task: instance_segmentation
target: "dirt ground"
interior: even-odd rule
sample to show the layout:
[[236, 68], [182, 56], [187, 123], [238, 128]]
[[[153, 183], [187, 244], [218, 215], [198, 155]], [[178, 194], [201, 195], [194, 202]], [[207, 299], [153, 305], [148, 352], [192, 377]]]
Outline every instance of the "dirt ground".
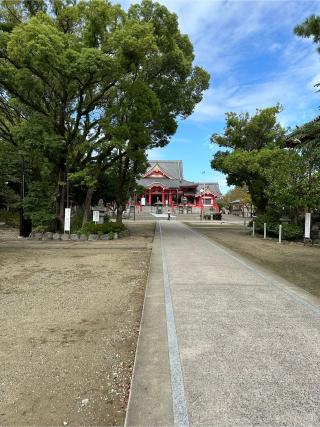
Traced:
[[154, 223], [130, 224], [131, 236], [117, 241], [97, 242], [52, 242], [16, 241], [0, 236], [0, 426], [15, 425], [123, 425], [139, 327], [154, 230]]
[[249, 234], [244, 233], [243, 228], [236, 225], [229, 224], [225, 225], [212, 225], [205, 223], [204, 225], [189, 223], [188, 225], [195, 228], [203, 234], [230, 249], [236, 252], [254, 262], [272, 271], [287, 280], [293, 283], [320, 298], [320, 247], [305, 246], [293, 243], [291, 244], [286, 243], [280, 244], [275, 240], [268, 239], [264, 240], [260, 237], [253, 237]]

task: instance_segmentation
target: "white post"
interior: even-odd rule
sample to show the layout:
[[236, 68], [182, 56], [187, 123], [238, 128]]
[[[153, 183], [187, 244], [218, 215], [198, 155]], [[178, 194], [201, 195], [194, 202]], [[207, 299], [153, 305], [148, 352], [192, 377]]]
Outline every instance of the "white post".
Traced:
[[264, 223], [264, 239], [266, 239], [267, 225], [268, 224]]
[[306, 213], [305, 216], [305, 231], [304, 236], [305, 240], [309, 240], [311, 236], [311, 213]]
[[68, 232], [70, 234], [71, 213], [71, 208], [65, 208], [64, 228], [64, 233]]
[[282, 239], [282, 225], [279, 225], [279, 242], [281, 245]]
[[255, 235], [255, 221], [253, 221], [253, 225], [252, 234], [253, 238]]

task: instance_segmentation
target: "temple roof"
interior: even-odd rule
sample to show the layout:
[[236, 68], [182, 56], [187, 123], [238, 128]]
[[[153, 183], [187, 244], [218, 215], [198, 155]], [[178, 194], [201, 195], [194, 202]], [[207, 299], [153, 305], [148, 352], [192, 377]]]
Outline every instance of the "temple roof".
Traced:
[[[162, 186], [166, 188], [174, 189], [183, 188], [183, 187], [188, 188], [193, 191], [196, 197], [201, 195], [200, 189], [201, 190], [205, 184], [206, 191], [217, 196], [221, 195], [219, 184], [215, 182], [207, 183], [196, 183], [183, 179], [183, 165], [181, 160], [153, 160], [149, 162], [149, 166], [144, 176], [138, 180], [138, 184], [146, 188], [154, 186]], [[152, 172], [153, 168], [157, 174], [160, 168], [166, 176], [147, 176]]]
[[198, 186], [196, 190], [196, 195], [200, 195], [201, 194], [200, 190], [203, 189], [203, 188], [205, 184], [205, 188], [206, 192], [209, 192], [216, 195], [221, 195], [219, 184], [215, 182], [211, 182], [213, 183], [202, 183], [198, 184]]
[[178, 180], [183, 179], [183, 168], [182, 161], [180, 160], [150, 160], [149, 162], [149, 166], [145, 175], [145, 176], [149, 174], [153, 168], [157, 165], [170, 177], [178, 179]]
[[138, 179], [138, 184], [145, 187], [155, 186], [160, 185], [158, 186], [163, 186], [167, 188], [191, 187], [195, 188], [198, 184], [193, 182], [187, 181], [183, 179], [179, 180], [180, 179], [168, 179], [160, 177], [161, 178], [155, 177], [157, 178], [151, 177], [149, 178], [143, 178], [139, 180]]
[[314, 141], [319, 139], [320, 127], [320, 115], [314, 119], [300, 126], [297, 126], [296, 129], [291, 132], [286, 138], [286, 147], [294, 147], [302, 145], [306, 143]]

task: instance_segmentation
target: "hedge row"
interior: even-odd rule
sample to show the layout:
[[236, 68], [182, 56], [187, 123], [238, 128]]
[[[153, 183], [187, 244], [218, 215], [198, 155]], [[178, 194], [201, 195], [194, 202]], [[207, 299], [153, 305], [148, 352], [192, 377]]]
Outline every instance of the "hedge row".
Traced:
[[80, 235], [83, 234], [87, 235], [92, 234], [107, 234], [111, 232], [115, 233], [116, 232], [118, 233], [125, 230], [125, 226], [122, 224], [117, 223], [113, 222], [107, 222], [103, 224], [96, 224], [92, 222], [89, 222], [82, 227], [78, 230], [75, 233]]

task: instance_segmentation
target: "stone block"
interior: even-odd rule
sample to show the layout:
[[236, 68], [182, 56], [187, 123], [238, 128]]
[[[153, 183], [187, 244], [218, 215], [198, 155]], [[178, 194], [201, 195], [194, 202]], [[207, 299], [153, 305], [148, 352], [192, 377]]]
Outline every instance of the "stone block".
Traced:
[[52, 240], [53, 238], [53, 233], [51, 232], [45, 232], [44, 234], [43, 232], [43, 236], [42, 239], [45, 240]]
[[37, 240], [41, 240], [43, 236], [43, 233], [41, 233], [35, 232], [34, 235], [34, 239]]
[[103, 234], [100, 236], [100, 240], [109, 240], [109, 235], [107, 234]]
[[70, 235], [65, 233], [63, 234], [61, 234], [61, 240], [66, 241], [70, 240]]
[[118, 239], [119, 237], [117, 232], [115, 232], [114, 235], [114, 239]]
[[74, 241], [79, 240], [79, 238], [78, 234], [71, 234], [70, 237], [70, 239]]
[[53, 233], [53, 240], [61, 240], [61, 234], [59, 233]]
[[88, 240], [91, 241], [97, 241], [99, 237], [97, 234], [91, 234], [88, 236]]
[[88, 236], [85, 234], [81, 234], [79, 238], [79, 240], [83, 241], [87, 241], [88, 240]]

